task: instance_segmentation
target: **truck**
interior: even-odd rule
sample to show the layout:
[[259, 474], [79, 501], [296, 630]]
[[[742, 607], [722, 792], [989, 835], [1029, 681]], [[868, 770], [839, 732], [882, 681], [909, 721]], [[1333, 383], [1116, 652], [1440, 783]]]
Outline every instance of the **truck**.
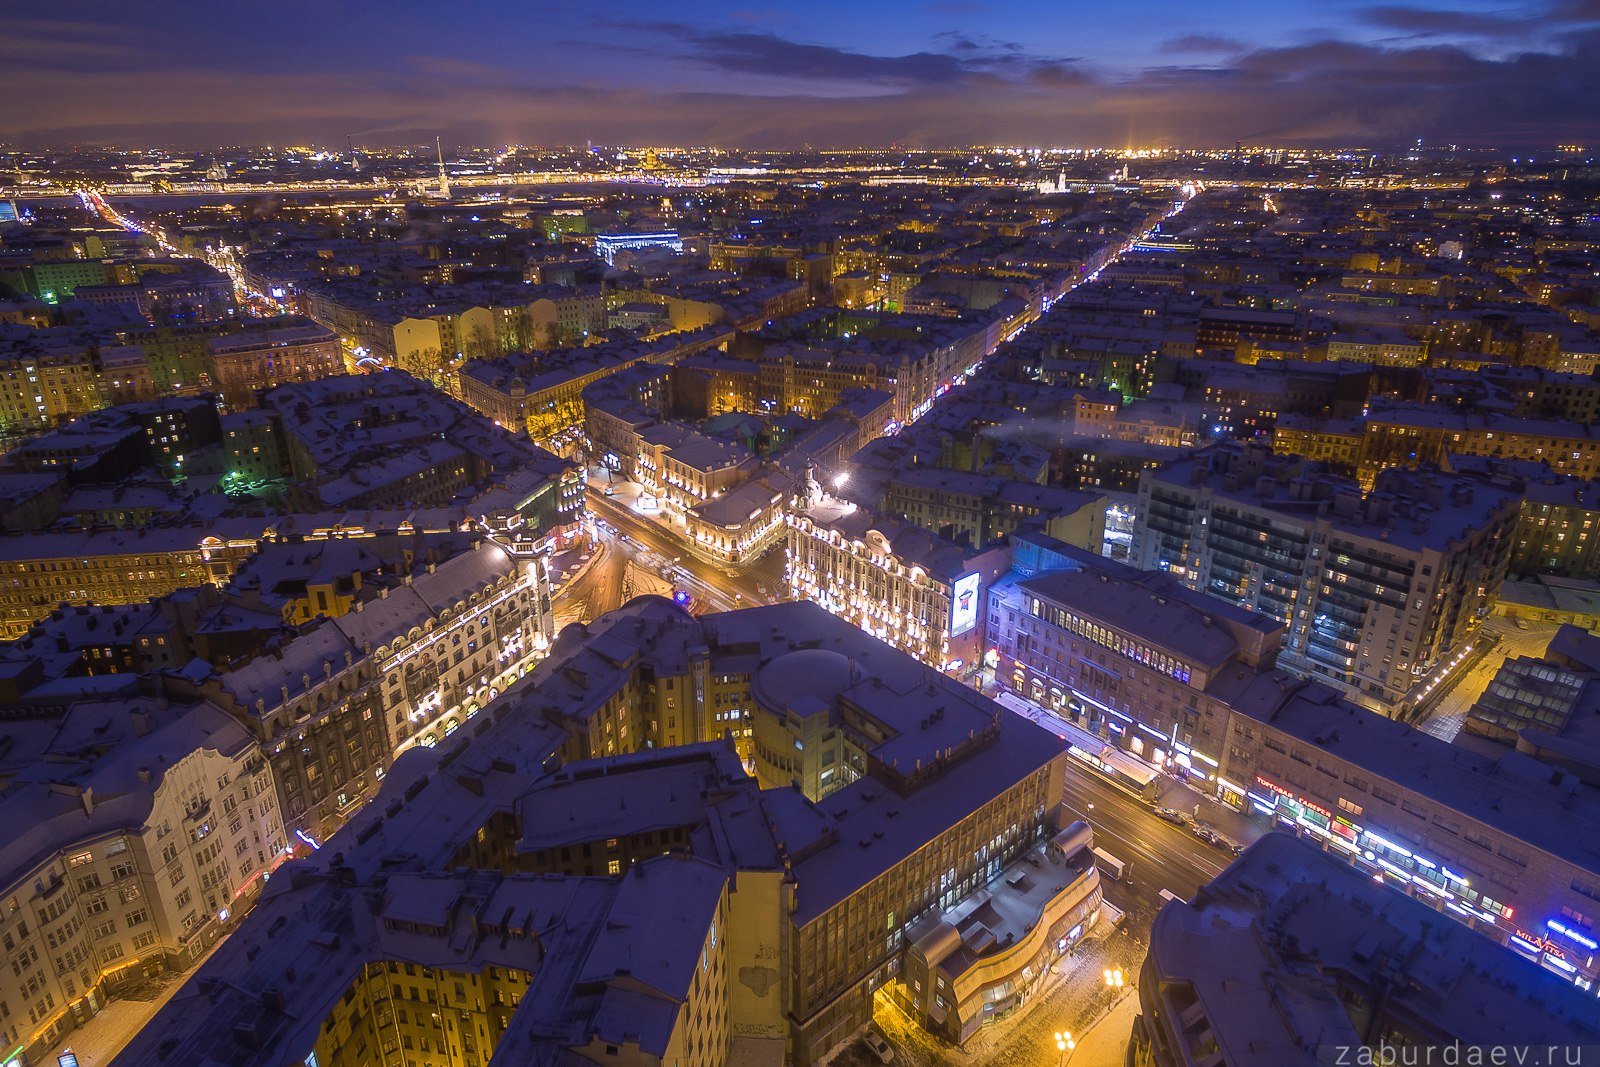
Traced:
[[1103, 873], [1114, 880], [1120, 881], [1125, 879], [1130, 864], [1118, 858], [1099, 847], [1093, 847], [1092, 852], [1099, 867]]
[[1094, 831], [1087, 822], [1079, 820], [1068, 824], [1051, 839], [1049, 852], [1052, 862], [1071, 862], [1087, 849], [1091, 849], [1094, 841]]

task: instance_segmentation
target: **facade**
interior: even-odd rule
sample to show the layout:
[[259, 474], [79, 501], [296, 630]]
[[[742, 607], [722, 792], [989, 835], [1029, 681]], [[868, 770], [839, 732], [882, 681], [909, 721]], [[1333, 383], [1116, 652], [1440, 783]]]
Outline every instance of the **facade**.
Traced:
[[537, 438], [547, 439], [583, 426], [585, 388], [603, 379], [641, 364], [669, 365], [695, 353], [727, 344], [733, 332], [722, 326], [708, 326], [677, 334], [671, 334], [646, 341], [634, 340], [532, 355], [512, 355], [469, 362], [457, 377], [461, 400], [508, 430], [526, 429]]
[[1042, 861], [995, 882], [948, 911], [922, 919], [907, 934], [910, 943], [903, 978], [889, 987], [889, 995], [926, 1029], [960, 1046], [980, 1031], [983, 1026], [1016, 1010], [1047, 981], [1052, 964], [1096, 924], [1100, 910], [1099, 876], [1092, 853], [1093, 833], [1083, 822], [1064, 827], [1043, 850]]
[[1481, 479], [1417, 471], [1392, 471], [1372, 493], [1292, 457], [1276, 457], [1251, 447], [1221, 446], [1143, 476], [1132, 558], [1141, 568], [1165, 570], [1197, 590], [1276, 617], [1288, 627], [1280, 662], [1290, 669], [1329, 681], [1373, 707], [1395, 709], [1420, 692], [1466, 643], [1506, 575], [1518, 508], [1519, 494]]
[[1364, 425], [1358, 420], [1335, 420], [1292, 415], [1279, 418], [1272, 435], [1273, 450], [1280, 454], [1297, 456], [1354, 473], [1360, 467], [1365, 436]]
[[1594, 424], [1558, 419], [1505, 416], [1446, 408], [1437, 405], [1391, 404], [1372, 407], [1365, 421], [1361, 462], [1361, 477], [1368, 482], [1387, 467], [1443, 462], [1448, 453], [1543, 462], [1558, 473], [1588, 479], [1600, 476], [1600, 449], [1596, 446]]
[[66, 345], [32, 354], [25, 351], [13, 353], [0, 363], [0, 427], [9, 433], [47, 428], [74, 416], [98, 410], [110, 403], [109, 391], [92, 353], [84, 346]]
[[813, 482], [802, 491], [789, 517], [787, 575], [792, 598], [815, 602], [937, 669], [965, 673], [975, 670], [981, 653], [981, 610], [987, 586], [1011, 566], [1006, 547], [964, 548], [908, 523], [883, 516], [825, 493]]
[[5, 908], [0, 932], [13, 976], [0, 976], [0, 1024], [10, 1056], [42, 1057], [126, 989], [166, 970], [190, 968], [224, 933], [234, 929], [259, 896], [267, 874], [287, 857], [287, 845], [270, 776], [249, 734], [220, 710], [203, 704], [184, 707], [137, 700], [78, 704], [46, 747], [26, 754], [41, 765], [16, 767], [0, 797], [0, 812], [14, 828], [3, 851]]
[[432, 746], [464, 724], [547, 649], [553, 628], [548, 577], [542, 556], [524, 552], [521, 544], [482, 539], [471, 547], [392, 586], [382, 585], [336, 617], [307, 624], [271, 653], [222, 669], [198, 660], [163, 677], [167, 689], [208, 699], [246, 724], [261, 745], [274, 778], [286, 827], [320, 842], [341, 825], [376, 790], [396, 755], [415, 745]]
[[1241, 679], [1273, 670], [1285, 629], [1269, 616], [1238, 608], [1189, 589], [1163, 572], [1136, 570], [1064, 544], [1036, 537], [1017, 550], [1018, 568], [990, 588], [985, 615], [985, 645], [996, 682], [1083, 728], [1076, 741], [1081, 755], [1116, 777], [1117, 763], [1107, 750], [1124, 751], [1152, 765], [1182, 769], [1236, 805], [1244, 804], [1244, 792], [1216, 780], [1228, 727], [1231, 699]]
[[36, 619], [62, 604], [125, 604], [141, 602], [188, 586], [225, 580], [237, 564], [253, 553], [268, 520], [221, 520], [210, 528], [175, 527], [67, 533], [44, 538], [23, 535], [0, 539], [0, 604], [6, 637], [21, 636]]
[[213, 386], [230, 409], [237, 410], [254, 406], [257, 391], [287, 383], [310, 381], [344, 373], [344, 357], [338, 336], [327, 328], [305, 320], [278, 320], [271, 329], [252, 330], [213, 339], [209, 344]]
[[1524, 493], [1509, 570], [1516, 575], [1549, 575], [1562, 578], [1591, 580], [1600, 579], [1600, 483], [1575, 479], [1548, 480], [1529, 480]]

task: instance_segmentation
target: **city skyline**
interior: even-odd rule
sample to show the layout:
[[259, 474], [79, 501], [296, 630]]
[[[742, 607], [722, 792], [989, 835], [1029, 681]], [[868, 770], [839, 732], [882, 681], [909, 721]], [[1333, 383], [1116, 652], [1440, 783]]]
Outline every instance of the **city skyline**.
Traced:
[[0, 822], [0, 1067], [1276, 1067], [1333, 1063], [1600, 1063], [1600, 132], [1600, 0], [1148, 0], [1114, 7], [982, 0], [690, 0], [593, 5], [282, 0], [273, 6], [11, 2], [0, 33], [0, 423]]
[[29, 105], [0, 117], [0, 138], [59, 146], [117, 141], [197, 146], [224, 143], [420, 144], [436, 134], [468, 143], [681, 143], [750, 148], [900, 144], [913, 147], [1000, 143], [1121, 147], [1257, 144], [1383, 147], [1415, 141], [1526, 149], [1593, 140], [1600, 127], [1590, 102], [1600, 95], [1600, 4], [1587, 0], [1519, 4], [1377, 5], [1244, 2], [1206, 10], [1165, 0], [1096, 12], [1086, 20], [1038, 3], [891, 3], [862, 8], [826, 1], [800, 11], [719, 3], [629, 4], [602, 14], [556, 5], [474, 3], [445, 12], [417, 4], [285, 5], [280, 17], [246, 19], [191, 3], [92, 7], [75, 20], [32, 0], [16, 6], [9, 24], [0, 84]]

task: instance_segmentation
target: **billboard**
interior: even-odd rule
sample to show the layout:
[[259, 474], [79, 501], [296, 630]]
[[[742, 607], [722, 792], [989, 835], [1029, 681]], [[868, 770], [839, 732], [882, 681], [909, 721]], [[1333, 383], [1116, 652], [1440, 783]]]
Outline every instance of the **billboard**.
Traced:
[[950, 637], [959, 636], [973, 629], [976, 625], [979, 608], [979, 590], [982, 576], [976, 572], [961, 577], [953, 584], [952, 605], [950, 619]]

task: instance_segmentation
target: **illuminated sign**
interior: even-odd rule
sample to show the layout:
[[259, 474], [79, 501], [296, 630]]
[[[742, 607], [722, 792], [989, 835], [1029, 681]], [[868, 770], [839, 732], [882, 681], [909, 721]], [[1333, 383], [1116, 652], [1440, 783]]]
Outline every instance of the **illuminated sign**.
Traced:
[[1521, 930], [1511, 930], [1512, 945], [1525, 950], [1541, 952], [1546, 956], [1565, 961], [1566, 952], [1559, 946], [1548, 939], [1538, 937]]
[[953, 587], [949, 633], [952, 637], [961, 635], [975, 628], [978, 615], [979, 589], [982, 576], [974, 572], [957, 579]]
[[1535, 938], [1519, 930], [1515, 930], [1511, 932], [1512, 946], [1537, 951], [1543, 950], [1544, 944], [1543, 939]]
[[1307, 809], [1321, 815], [1325, 818], [1331, 820], [1332, 816], [1330, 811], [1302, 798], [1298, 798], [1300, 804]]
[[1600, 950], [1600, 943], [1583, 931], [1559, 920], [1551, 919], [1545, 922], [1549, 929], [1566, 937], [1576, 943], [1592, 951]]
[[1287, 789], [1268, 780], [1257, 774], [1255, 778], [1255, 783], [1274, 793], [1276, 793], [1286, 798], [1295, 799], [1293, 793]]

